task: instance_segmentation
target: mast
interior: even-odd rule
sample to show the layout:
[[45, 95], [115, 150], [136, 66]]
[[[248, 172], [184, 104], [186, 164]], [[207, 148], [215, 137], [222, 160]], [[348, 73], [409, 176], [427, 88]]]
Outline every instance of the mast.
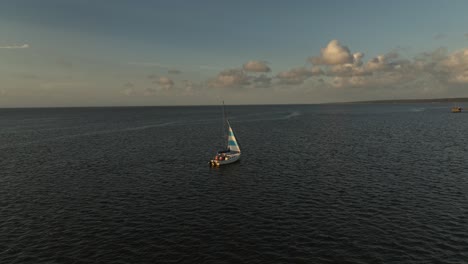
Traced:
[[[225, 123], [226, 125], [226, 119], [225, 108], [224, 99], [222, 102], [222, 112], [223, 118], [222, 123], [223, 121], [222, 126], [222, 137], [225, 142], [227, 142], [227, 137], [226, 128]], [[227, 150], [227, 145], [226, 148]]]

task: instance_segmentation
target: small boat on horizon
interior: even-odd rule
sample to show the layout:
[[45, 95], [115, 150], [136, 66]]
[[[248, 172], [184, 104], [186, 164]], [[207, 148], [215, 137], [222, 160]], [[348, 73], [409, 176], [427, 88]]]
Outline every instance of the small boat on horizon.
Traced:
[[[224, 104], [223, 100], [223, 137], [227, 139], [226, 147], [222, 150], [218, 151], [214, 158], [210, 160], [209, 165], [212, 167], [218, 167], [224, 165], [230, 164], [236, 162], [240, 159], [241, 155], [241, 151], [238, 143], [228, 119], [227, 119], [225, 115]], [[226, 134], [226, 124], [227, 126], [227, 136]]]

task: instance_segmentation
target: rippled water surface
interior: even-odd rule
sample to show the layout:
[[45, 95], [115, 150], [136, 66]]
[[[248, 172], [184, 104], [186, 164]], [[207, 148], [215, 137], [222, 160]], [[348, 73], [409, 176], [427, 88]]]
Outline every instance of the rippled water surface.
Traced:
[[211, 169], [206, 164], [221, 144], [221, 107], [88, 108], [62, 109], [0, 109], [0, 263], [468, 263], [468, 113], [451, 114], [447, 105], [427, 105], [334, 105], [300, 106], [228, 106], [228, 114], [243, 151], [241, 162], [224, 167]]

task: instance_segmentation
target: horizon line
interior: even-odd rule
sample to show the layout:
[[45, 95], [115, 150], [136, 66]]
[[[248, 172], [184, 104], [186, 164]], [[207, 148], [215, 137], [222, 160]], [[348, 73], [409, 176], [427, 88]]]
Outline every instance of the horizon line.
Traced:
[[[468, 102], [468, 97], [444, 97], [440, 98], [429, 98], [407, 99], [383, 99], [375, 100], [353, 101], [340, 101], [317, 103], [269, 103], [261, 104], [263, 103], [255, 104], [226, 104], [229, 106], [274, 106], [297, 105], [316, 105], [339, 104], [358, 104], [381, 103], [422, 103], [433, 102], [438, 103], [453, 102], [457, 102], [457, 100], [462, 100], [462, 102]], [[0, 106], [0, 109], [44, 109], [67, 108], [133, 108], [166, 107], [196, 107], [219, 106], [223, 104], [194, 104], [192, 105], [107, 105], [85, 106], [24, 106], [4, 107]]]

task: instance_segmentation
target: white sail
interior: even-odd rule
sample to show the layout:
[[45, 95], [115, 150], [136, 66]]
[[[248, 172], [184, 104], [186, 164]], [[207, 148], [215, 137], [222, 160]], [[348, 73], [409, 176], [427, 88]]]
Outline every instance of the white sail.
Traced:
[[228, 149], [232, 152], [239, 152], [240, 154], [240, 148], [233, 131], [229, 123], [230, 122], [226, 122], [228, 123]]
[[[224, 134], [223, 135], [224, 139], [227, 139], [227, 145], [225, 149], [218, 151], [214, 158], [210, 160], [209, 164], [213, 167], [218, 167], [222, 165], [227, 165], [239, 161], [241, 154], [239, 144], [237, 140], [231, 127], [229, 122], [225, 116], [224, 109], [224, 101], [223, 104], [223, 130]], [[227, 136], [226, 133], [226, 123], [228, 128], [227, 131]]]

